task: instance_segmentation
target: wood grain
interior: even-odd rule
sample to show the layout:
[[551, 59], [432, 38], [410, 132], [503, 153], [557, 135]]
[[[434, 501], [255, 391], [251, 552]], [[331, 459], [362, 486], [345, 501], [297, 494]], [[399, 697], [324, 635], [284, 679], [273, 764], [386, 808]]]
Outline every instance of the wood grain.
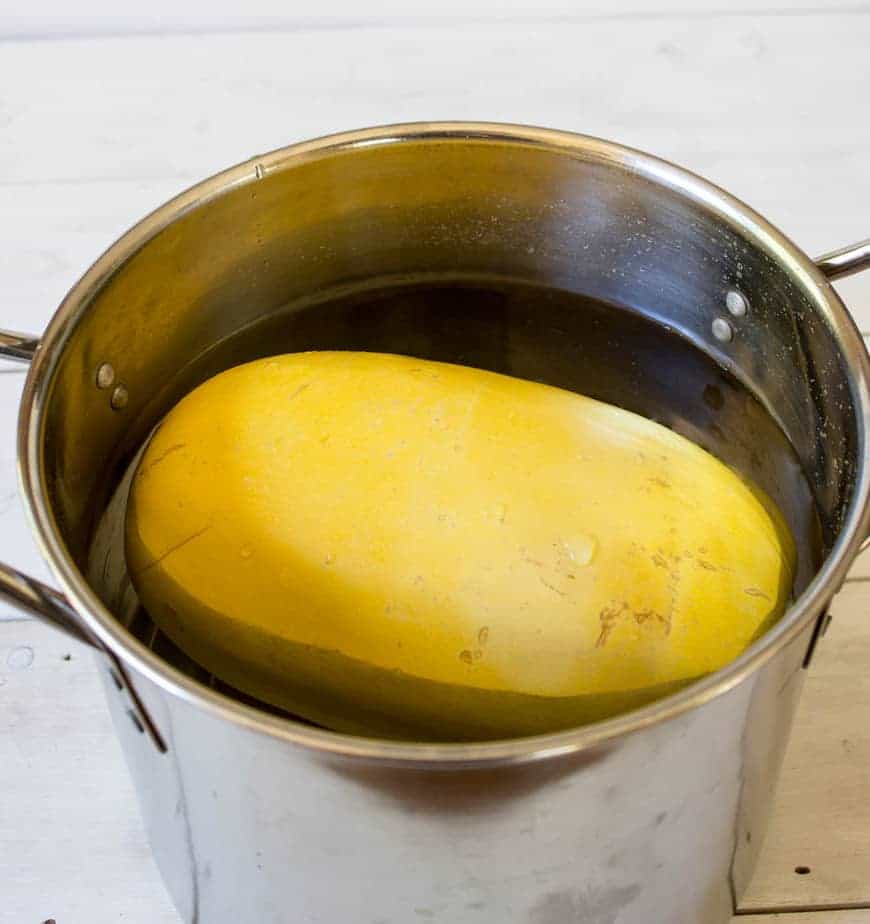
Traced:
[[870, 924], [870, 909], [854, 909], [854, 910], [832, 911], [826, 911], [764, 915], [737, 915], [732, 920], [732, 924], [788, 924]]
[[60, 924], [177, 924], [177, 919], [149, 854], [128, 774], [111, 726], [91, 655], [61, 634], [33, 621], [0, 624], [0, 884], [0, 924], [38, 924], [52, 918]]
[[[796, 723], [780, 779], [772, 822], [761, 860], [741, 908], [745, 910], [782, 910], [831, 906], [870, 905], [870, 689], [870, 584], [848, 583], [832, 605], [833, 622], [826, 636], [822, 639], [807, 678]], [[810, 867], [809, 875], [797, 875], [794, 869], [800, 866]]]
[[[367, 124], [422, 118], [479, 118], [547, 124], [613, 138], [672, 158], [728, 187], [763, 211], [813, 254], [867, 235], [867, 219], [857, 204], [868, 199], [870, 177], [864, 168], [870, 148], [870, 122], [854, 117], [848, 104], [860, 83], [870, 29], [870, 16], [813, 14], [765, 16], [750, 11], [711, 22], [701, 16], [641, 17], [558, 24], [472, 22], [461, 29], [387, 26], [361, 34], [351, 29], [283, 33], [7, 43], [0, 58], [0, 175], [4, 186], [81, 184], [77, 214], [84, 223], [97, 204], [94, 183], [174, 180], [177, 187], [258, 152], [321, 133]], [[870, 286], [856, 282], [865, 302], [870, 311]], [[807, 60], [825, 61], [824, 68], [807, 68]]]
[[482, 0], [442, 0], [438, 3], [407, 4], [407, 0], [372, 0], [361, 6], [348, 0], [321, 0], [315, 8], [287, 4], [278, 0], [250, 0], [242, 7], [230, 0], [153, 0], [149, 3], [116, 4], [106, 0], [78, 0], [74, 14], [62, 0], [35, 0], [0, 17], [0, 36], [25, 37], [120, 35], [151, 33], [270, 30], [302, 30], [316, 28], [374, 28], [387, 23], [402, 23], [425, 27], [458, 19], [485, 18], [492, 22], [514, 20], [558, 22], [606, 18], [702, 16], [716, 18], [749, 11], [761, 15], [829, 12], [833, 15], [859, 15], [862, 6], [856, 3], [824, 7], [824, 0], [744, 0], [737, 11], [728, 9], [720, 0], [673, 0], [665, 7], [660, 0]]
[[870, 582], [870, 547], [859, 554], [854, 563], [849, 575], [849, 581], [863, 581]]
[[[353, 30], [263, 35], [224, 35], [4, 43], [0, 61], [0, 276], [3, 286], [3, 325], [39, 331], [71, 283], [121, 231], [154, 206], [196, 180], [252, 154], [323, 133], [368, 124], [428, 118], [479, 118], [547, 124], [620, 140], [676, 160], [728, 187], [769, 217], [810, 253], [818, 253], [870, 234], [862, 202], [870, 201], [870, 121], [850, 117], [847, 103], [858, 85], [870, 33], [870, 16], [781, 15], [774, 18], [746, 12], [711, 24], [700, 16], [631, 19], [559, 26], [473, 23], [462, 30], [385, 27], [360, 36]], [[870, 329], [870, 274], [838, 284], [864, 326]], [[825, 68], [807, 69], [806, 60], [825, 60]]]

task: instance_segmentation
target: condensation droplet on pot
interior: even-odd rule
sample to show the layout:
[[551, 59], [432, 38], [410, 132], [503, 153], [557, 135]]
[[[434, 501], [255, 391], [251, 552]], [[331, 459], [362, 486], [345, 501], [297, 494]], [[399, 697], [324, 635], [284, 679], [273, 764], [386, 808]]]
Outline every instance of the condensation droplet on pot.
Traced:
[[749, 303], [745, 296], [739, 290], [729, 290], [726, 295], [726, 307], [730, 314], [735, 317], [743, 317], [748, 313]]
[[107, 389], [115, 382], [115, 371], [112, 365], [108, 363], [102, 363], [98, 368], [96, 374], [96, 384], [99, 389]]
[[719, 317], [713, 320], [712, 325], [712, 332], [715, 338], [721, 342], [730, 342], [733, 338], [733, 329], [730, 323], [724, 318]]
[[120, 410], [126, 407], [129, 399], [129, 394], [127, 389], [122, 383], [113, 390], [110, 403], [113, 410]]

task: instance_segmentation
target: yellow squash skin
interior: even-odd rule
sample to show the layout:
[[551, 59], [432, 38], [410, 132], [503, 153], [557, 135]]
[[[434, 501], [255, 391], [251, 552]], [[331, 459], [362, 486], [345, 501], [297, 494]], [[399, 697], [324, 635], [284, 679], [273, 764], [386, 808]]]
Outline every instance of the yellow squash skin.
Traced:
[[681, 436], [636, 415], [566, 391], [466, 367], [373, 353], [321, 352], [279, 356], [236, 367], [202, 384], [172, 410], [150, 441], [132, 483], [127, 516], [127, 557], [133, 583], [151, 616], [176, 643], [219, 677], [253, 695], [336, 730], [425, 740], [484, 739], [542, 732], [593, 721], [648, 702], [727, 664], [783, 613], [795, 569], [793, 542], [772, 504], [719, 461]]

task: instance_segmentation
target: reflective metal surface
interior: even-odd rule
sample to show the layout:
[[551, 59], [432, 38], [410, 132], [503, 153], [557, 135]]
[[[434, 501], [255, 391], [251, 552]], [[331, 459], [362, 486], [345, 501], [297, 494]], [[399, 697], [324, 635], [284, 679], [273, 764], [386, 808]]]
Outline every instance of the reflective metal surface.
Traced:
[[109, 664], [109, 672], [117, 691], [126, 695], [127, 701], [126, 709], [142, 733], [146, 733], [158, 752], [165, 753], [166, 747], [162, 737], [141, 702], [128, 678], [126, 669], [115, 654], [104, 645], [85, 625], [65, 598], [52, 588], [3, 564], [0, 564], [0, 598], [42, 620], [71, 637], [76, 641], [94, 648], [102, 653]]
[[114, 690], [106, 683], [115, 723], [136, 785], [154, 855], [184, 921], [214, 924], [309, 922], [324, 924], [432, 921], [447, 924], [723, 924], [730, 921], [735, 901], [745, 888], [763, 837], [766, 813], [803, 676], [800, 664], [806, 640], [803, 634], [743, 684], [703, 708], [599, 746], [513, 767], [420, 767], [341, 758], [241, 728], [175, 699], [171, 702], [149, 681], [141, 689], [169, 739], [169, 759], [158, 756], [114, 703]]
[[842, 248], [819, 257], [816, 262], [822, 272], [830, 279], [836, 279], [853, 274], [870, 267], [870, 238], [857, 244]]
[[[144, 220], [100, 258], [66, 298], [42, 340], [25, 388], [20, 426], [21, 484], [45, 555], [86, 629], [118, 658], [167, 750], [162, 754], [127, 712], [128, 697], [107, 677], [108, 694], [159, 865], [185, 921], [224, 924], [240, 920], [404, 924], [408, 921], [639, 924], [650, 921], [725, 924], [752, 868], [815, 626], [843, 578], [868, 524], [868, 356], [837, 294], [811, 260], [747, 207], [702, 180], [655, 158], [591, 138], [537, 129], [449, 122], [371, 129], [303, 144], [254, 159], [191, 189]], [[761, 482], [800, 473], [807, 490], [792, 497], [792, 524], [817, 518], [821, 556], [809, 559], [796, 601], [785, 618], [734, 664], [679, 694], [608, 722], [538, 738], [465, 745], [398, 743], [338, 735], [278, 716], [211, 686], [159, 645], [150, 646], [117, 606], [126, 592], [107, 557], [91, 568], [98, 532], [123, 475], [162, 414], [194, 384], [230, 363], [277, 350], [360, 344], [488, 366], [573, 387], [602, 349], [637, 360], [636, 376], [598, 376], [606, 398], [623, 388], [624, 404], [654, 395], [657, 413]], [[689, 378], [672, 369], [661, 350], [639, 351], [636, 340], [598, 345], [593, 355], [580, 308], [555, 325], [544, 310], [519, 314], [472, 306], [374, 313], [329, 310], [356, 294], [403, 284], [522, 285], [571, 293], [662, 325], [707, 354], [759, 409], [739, 415], [731, 393], [689, 395]], [[790, 472], [765, 434], [770, 421], [796, 461]], [[735, 291], [748, 309], [733, 311]]]
[[74, 610], [61, 594], [44, 584], [4, 564], [0, 564], [0, 598], [31, 615], [39, 618], [65, 633], [80, 643], [92, 645], [94, 642]]
[[39, 345], [39, 339], [32, 335], [0, 330], [0, 358], [27, 363], [31, 362]]

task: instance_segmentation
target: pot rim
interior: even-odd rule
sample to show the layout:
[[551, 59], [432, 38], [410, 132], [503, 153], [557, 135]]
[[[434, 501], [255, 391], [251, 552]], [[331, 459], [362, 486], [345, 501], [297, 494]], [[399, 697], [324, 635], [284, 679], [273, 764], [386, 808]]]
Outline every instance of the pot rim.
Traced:
[[[870, 523], [870, 474], [865, 463], [870, 419], [870, 359], [851, 316], [825, 276], [804, 252], [754, 210], [712, 183], [659, 157], [591, 136], [538, 127], [501, 123], [452, 121], [403, 123], [354, 130], [293, 144], [235, 165], [189, 188], [153, 211], [112, 244], [70, 289], [46, 329], [24, 387], [18, 425], [19, 477], [28, 517], [43, 556], [82, 621], [124, 663], [169, 694], [235, 725], [326, 754], [411, 767], [448, 768], [513, 764], [585, 751], [680, 715], [734, 689], [804, 631], [840, 587]], [[817, 574], [776, 626], [728, 665], [679, 692], [633, 711], [596, 723], [553, 733], [498, 741], [429, 743], [402, 742], [355, 736], [319, 729], [261, 711], [207, 688], [158, 657], [121, 624], [95, 594], [67, 552], [47, 498], [40, 437], [44, 423], [50, 382], [78, 320], [85, 315], [92, 295], [147, 242], [182, 215], [232, 189], [307, 160], [366, 147], [416, 142], [501, 142], [543, 148], [553, 153], [606, 163], [640, 175], [698, 203], [746, 234], [754, 245], [771, 254], [803, 287], [832, 333], [852, 375], [852, 396], [859, 423], [857, 437], [859, 465], [854, 493], [835, 545]]]

